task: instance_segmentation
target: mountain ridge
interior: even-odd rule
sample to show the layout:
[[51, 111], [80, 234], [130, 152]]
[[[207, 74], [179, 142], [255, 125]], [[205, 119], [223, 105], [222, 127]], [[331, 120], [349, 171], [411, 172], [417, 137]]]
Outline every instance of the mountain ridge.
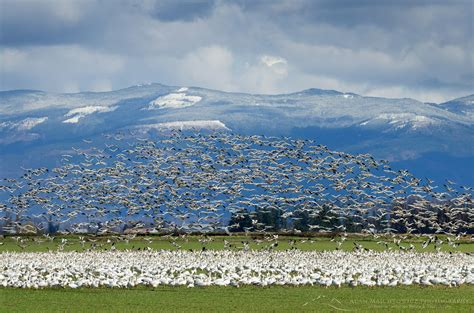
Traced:
[[[272, 94], [252, 93], [229, 91], [225, 91], [197, 86], [187, 86], [186, 88], [207, 90], [208, 91], [213, 91], [230, 94], [240, 95], [263, 96], [285, 96], [306, 93], [325, 93], [344, 94], [358, 96], [366, 98], [372, 98], [387, 99], [400, 100], [405, 99], [417, 101], [421, 103], [441, 105], [446, 104], [452, 101], [465, 99], [474, 100], [474, 94], [471, 94], [446, 101], [438, 103], [428, 102], [421, 101], [417, 99], [408, 97], [393, 97], [369, 96], [358, 94], [353, 92], [330, 89], [324, 89], [313, 87], [293, 92]], [[84, 91], [64, 93], [58, 92], [52, 92], [44, 90], [34, 89], [20, 89], [0, 90], [0, 97], [5, 93], [28, 92], [35, 92], [48, 94], [63, 95], [92, 94], [103, 94], [124, 91], [132, 89], [150, 86], [158, 86], [170, 88], [182, 88], [182, 86], [165, 85], [165, 84], [155, 82], [151, 83], [147, 83], [134, 85], [127, 87], [106, 91]]]
[[[224, 127], [236, 133], [302, 137], [317, 139], [334, 149], [351, 153], [372, 153], [375, 157], [387, 159], [404, 164], [419, 164], [408, 170], [421, 171], [421, 175], [437, 176], [455, 179], [474, 185], [468, 171], [474, 172], [474, 165], [466, 170], [465, 164], [474, 159], [474, 106], [471, 102], [474, 94], [437, 104], [431, 104], [408, 98], [367, 97], [352, 93], [312, 88], [290, 94], [265, 95], [237, 93], [194, 87], [167, 86], [162, 84], [153, 83], [133, 86], [109, 92], [53, 93], [29, 90], [0, 92], [0, 174], [14, 172], [14, 168], [39, 164], [67, 149], [84, 139], [91, 138], [99, 140], [100, 134], [117, 131], [125, 131], [160, 124], [164, 127], [198, 125], [201, 130], [210, 124], [215, 129]], [[424, 169], [422, 161], [430, 155], [436, 155], [437, 163], [430, 162], [430, 169]], [[41, 156], [32, 163], [26, 156], [33, 150]], [[463, 168], [456, 166], [457, 159], [462, 160]], [[440, 173], [434, 172], [438, 163]]]

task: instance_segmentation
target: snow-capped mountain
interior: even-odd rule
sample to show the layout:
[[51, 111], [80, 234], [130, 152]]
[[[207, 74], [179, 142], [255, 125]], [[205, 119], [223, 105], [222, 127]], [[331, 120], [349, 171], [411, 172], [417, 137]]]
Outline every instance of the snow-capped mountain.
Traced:
[[429, 104], [410, 99], [390, 99], [364, 96], [329, 90], [311, 89], [291, 94], [273, 95], [255, 95], [239, 93], [231, 93], [192, 87], [175, 87], [158, 84], [147, 84], [110, 92], [65, 94], [56, 94], [30, 90], [0, 91], [0, 176], [18, 173], [19, 166], [35, 166], [54, 161], [60, 154], [74, 146], [80, 145], [83, 139], [101, 140], [103, 133], [130, 130], [145, 132], [160, 129], [209, 129], [251, 134], [279, 135], [314, 139], [334, 149], [355, 153], [372, 153], [377, 157], [394, 161], [396, 166], [407, 168], [418, 174], [440, 179], [449, 178], [474, 186], [474, 95], [439, 104]]
[[466, 117], [472, 121], [470, 122], [474, 122], [474, 95], [469, 95], [471, 96], [468, 96], [452, 100], [448, 102], [440, 104], [437, 106], [439, 107], [454, 113], [465, 116]]

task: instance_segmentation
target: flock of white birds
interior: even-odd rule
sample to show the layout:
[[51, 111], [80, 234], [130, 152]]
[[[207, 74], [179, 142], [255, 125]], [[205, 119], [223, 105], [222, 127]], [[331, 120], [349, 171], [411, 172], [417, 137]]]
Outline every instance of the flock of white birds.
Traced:
[[244, 251], [232, 251], [228, 250], [212, 251], [159, 250], [155, 251], [56, 252], [38, 253], [3, 253], [0, 259], [0, 287], [30, 288], [63, 287], [70, 288], [93, 287], [128, 288], [142, 285], [156, 287], [161, 285], [194, 287], [209, 286], [228, 286], [255, 285], [259, 286], [282, 285], [359, 286], [435, 285], [456, 286], [464, 284], [474, 284], [474, 256], [466, 254], [399, 252], [388, 251], [382, 252], [365, 251], [347, 252], [340, 251], [312, 252], [295, 250], [279, 251], [254, 250]]
[[[375, 160], [370, 154], [354, 155], [330, 150], [309, 140], [217, 133], [205, 134], [176, 131], [158, 141], [141, 137], [130, 143], [124, 134], [108, 135], [111, 143], [97, 148], [92, 141], [84, 140], [87, 145], [62, 156], [61, 165], [54, 168], [26, 169], [22, 177], [0, 179], [0, 227], [6, 235], [15, 235], [18, 246], [23, 249], [40, 241], [22, 235], [43, 235], [50, 240], [49, 233], [109, 235], [118, 240], [127, 239], [127, 232], [178, 233], [217, 233], [230, 235], [234, 232], [266, 234], [303, 232], [332, 234], [340, 239], [338, 248], [351, 232], [365, 232], [376, 237], [382, 234], [407, 233], [413, 236], [429, 235], [423, 245], [424, 249], [431, 245], [437, 253], [419, 253], [395, 240], [398, 250], [389, 250], [387, 242], [380, 241], [388, 250], [378, 253], [356, 246], [353, 252], [333, 251], [323, 252], [292, 250], [233, 250], [173, 251], [163, 250], [119, 251], [113, 246], [110, 251], [88, 250], [81, 252], [52, 251], [43, 253], [7, 252], [0, 253], [0, 287], [33, 288], [63, 287], [68, 288], [93, 287], [127, 288], [141, 285], [156, 287], [160, 285], [196, 287], [201, 286], [282, 285], [359, 286], [436, 285], [456, 286], [474, 283], [474, 253], [441, 253], [443, 243], [456, 249], [459, 240], [472, 235], [474, 214], [471, 188], [448, 181], [439, 186], [429, 179], [420, 179], [405, 170], [393, 170], [387, 160]], [[79, 119], [85, 112], [72, 110], [70, 116]]]
[[[26, 169], [21, 177], [0, 179], [0, 227], [8, 234], [36, 234], [53, 233], [59, 230], [64, 233], [93, 233], [97, 234], [118, 233], [133, 229], [164, 233], [253, 232], [261, 233], [306, 231], [324, 233], [364, 232], [371, 233], [449, 234], [457, 237], [473, 233], [474, 207], [472, 187], [460, 185], [448, 180], [438, 184], [427, 178], [422, 179], [405, 170], [393, 169], [387, 160], [377, 160], [369, 154], [354, 155], [331, 150], [311, 140], [258, 136], [250, 136], [221, 132], [203, 133], [178, 130], [162, 134], [158, 139], [126, 134], [107, 135], [105, 147], [84, 139], [85, 145], [63, 154], [59, 166]], [[439, 238], [433, 237], [432, 243], [437, 243]]]

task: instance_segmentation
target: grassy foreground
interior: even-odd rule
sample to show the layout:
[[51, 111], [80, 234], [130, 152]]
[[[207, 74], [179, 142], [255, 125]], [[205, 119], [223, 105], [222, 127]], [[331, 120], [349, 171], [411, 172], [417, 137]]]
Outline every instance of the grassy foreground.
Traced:
[[349, 287], [335, 288], [311, 287], [273, 287], [263, 288], [247, 286], [239, 288], [227, 287], [186, 288], [182, 287], [172, 287], [121, 289], [48, 289], [42, 290], [0, 289], [0, 312], [7, 312], [380, 312], [474, 312], [474, 286], [464, 286], [455, 288], [441, 287], [422, 287], [416, 286], [388, 288]]
[[[464, 286], [453, 288], [438, 286], [434, 287], [408, 286], [370, 288], [361, 286], [356, 287], [326, 288], [318, 286], [281, 286], [263, 287], [244, 286], [239, 288], [227, 287], [188, 288], [182, 287], [163, 287], [153, 288], [141, 287], [129, 289], [107, 289], [103, 288], [91, 289], [45, 289], [41, 290], [0, 288], [0, 313], [7, 312], [385, 312], [474, 312], [474, 286]], [[57, 251], [58, 246], [63, 246], [61, 251], [83, 251], [87, 249], [103, 250], [112, 248], [134, 250], [150, 248], [175, 250], [176, 249], [224, 249], [224, 239], [226, 243], [226, 249], [243, 249], [247, 242], [251, 249], [264, 249], [279, 242], [273, 249], [278, 250], [293, 248], [304, 250], [326, 251], [336, 249], [338, 238], [316, 237], [309, 238], [286, 236], [279, 236], [278, 242], [260, 239], [255, 240], [250, 236], [214, 236], [203, 241], [201, 236], [188, 236], [184, 238], [159, 236], [137, 237], [126, 242], [113, 237], [105, 236], [82, 240], [77, 236], [57, 236], [52, 242], [41, 237], [24, 237], [19, 240], [12, 237], [1, 238], [0, 253], [10, 251]], [[339, 248], [350, 252], [354, 247], [354, 243], [368, 249], [382, 251], [387, 248], [379, 241], [385, 241], [390, 249], [400, 250], [391, 236], [377, 238], [350, 236]], [[417, 252], [435, 252], [433, 244], [423, 250], [422, 243], [427, 238], [403, 237], [400, 245], [407, 248], [412, 244]], [[443, 243], [441, 251], [474, 252], [474, 242], [464, 239], [456, 249]], [[61, 245], [64, 238], [66, 243]]]
[[[389, 248], [395, 251], [401, 249], [393, 242], [400, 238], [400, 246], [408, 249], [412, 245], [415, 251], [422, 252], [435, 252], [433, 243], [424, 249], [422, 246], [427, 237], [387, 236], [377, 238], [355, 235], [350, 235], [339, 247], [340, 236], [333, 238], [319, 236], [311, 237], [279, 236], [277, 241], [263, 238], [255, 240], [255, 236], [250, 235], [246, 236], [239, 235], [229, 236], [211, 236], [206, 238], [199, 236], [174, 237], [164, 236], [139, 236], [126, 242], [110, 236], [102, 236], [92, 237], [87, 235], [81, 244], [80, 236], [56, 236], [53, 241], [47, 240], [43, 236], [7, 237], [0, 240], [0, 253], [8, 251], [25, 252], [36, 252], [57, 251], [60, 246], [62, 251], [83, 251], [88, 249], [101, 250], [108, 250], [113, 246], [119, 250], [134, 250], [151, 248], [156, 250], [163, 249], [168, 250], [185, 249], [200, 250], [204, 248], [218, 250], [225, 249], [242, 250], [247, 242], [250, 249], [266, 249], [270, 247], [275, 250], [282, 250], [294, 248], [309, 251], [330, 251], [338, 248], [347, 251], [353, 250], [356, 244], [364, 248], [379, 251]], [[448, 245], [444, 236], [438, 236], [445, 241], [441, 247], [441, 251], [450, 252], [474, 252], [474, 243], [468, 239], [464, 239], [458, 242], [459, 246], [453, 247]], [[61, 244], [63, 239], [67, 240], [65, 244]], [[279, 244], [275, 246], [276, 241]]]

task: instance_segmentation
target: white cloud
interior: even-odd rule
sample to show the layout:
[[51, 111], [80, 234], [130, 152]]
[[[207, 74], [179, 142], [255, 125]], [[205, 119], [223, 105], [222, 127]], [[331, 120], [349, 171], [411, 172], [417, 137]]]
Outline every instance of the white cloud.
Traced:
[[187, 54], [181, 59], [177, 61], [177, 69], [178, 73], [177, 78], [185, 85], [194, 85], [207, 86], [218, 89], [227, 90], [235, 89], [233, 82], [233, 66], [234, 58], [232, 52], [228, 49], [224, 47], [216, 45], [201, 47]]
[[261, 58], [261, 61], [266, 65], [270, 67], [274, 66], [275, 65], [282, 64], [286, 65], [287, 63], [287, 62], [284, 58], [267, 55], [263, 55]]
[[124, 57], [93, 50], [75, 45], [61, 45], [59, 46], [47, 46], [23, 48], [7, 48], [0, 51], [0, 58], [2, 62], [2, 84], [15, 84], [16, 88], [39, 89], [61, 92], [76, 92], [82, 90], [111, 90], [113, 86], [110, 82], [113, 77], [121, 74], [124, 63]]
[[92, 81], [92, 85], [91, 86], [90, 91], [97, 92], [104, 92], [113, 90], [112, 84], [110, 79], [109, 79], [101, 78], [103, 79], [99, 79]]
[[[135, 85], [145, 81], [176, 85], [190, 85], [230, 91], [261, 93], [278, 93], [296, 91], [312, 87], [333, 89], [380, 96], [411, 97], [426, 101], [444, 101], [450, 98], [472, 93], [474, 52], [469, 12], [461, 5], [421, 4], [405, 5], [401, 11], [397, 5], [388, 6], [346, 5], [304, 0], [276, 2], [265, 6], [258, 3], [240, 5], [220, 0], [205, 14], [192, 18], [179, 18], [180, 11], [173, 12], [173, 21], [158, 20], [153, 14], [157, 4], [151, 0], [134, 4], [122, 2], [112, 3], [91, 1], [61, 2], [50, 1], [40, 4], [35, 1], [25, 3], [9, 1], [8, 36], [14, 43], [6, 42], [0, 52], [2, 77], [0, 89], [23, 88], [73, 92], [86, 90], [103, 91]], [[37, 24], [46, 27], [36, 34]], [[31, 42], [21, 42], [26, 33]], [[57, 29], [64, 29], [64, 33], [58, 34]], [[378, 14], [385, 9], [383, 18]]]
[[287, 74], [287, 60], [281, 57], [267, 55], [263, 55], [260, 59], [262, 63], [271, 69], [274, 73], [282, 76], [286, 76]]

